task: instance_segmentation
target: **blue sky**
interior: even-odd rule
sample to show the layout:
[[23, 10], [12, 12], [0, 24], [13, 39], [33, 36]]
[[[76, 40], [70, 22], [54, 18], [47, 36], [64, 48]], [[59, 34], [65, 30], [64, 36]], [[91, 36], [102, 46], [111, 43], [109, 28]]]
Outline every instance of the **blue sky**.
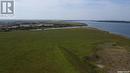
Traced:
[[15, 12], [14, 16], [0, 16], [0, 19], [60, 19], [73, 20], [77, 19], [78, 20], [130, 20], [130, 0], [15, 0]]

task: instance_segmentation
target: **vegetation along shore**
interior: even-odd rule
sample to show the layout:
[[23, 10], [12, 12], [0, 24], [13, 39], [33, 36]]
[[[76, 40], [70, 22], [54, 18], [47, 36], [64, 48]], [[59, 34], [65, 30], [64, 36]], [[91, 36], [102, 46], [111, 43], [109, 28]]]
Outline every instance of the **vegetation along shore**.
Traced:
[[130, 70], [130, 44], [130, 39], [126, 38], [103, 31], [89, 28], [76, 28], [74, 29], [66, 29], [58, 30], [60, 29], [41, 31], [25, 31], [5, 32], [0, 32], [0, 73], [115, 73], [120, 70]]

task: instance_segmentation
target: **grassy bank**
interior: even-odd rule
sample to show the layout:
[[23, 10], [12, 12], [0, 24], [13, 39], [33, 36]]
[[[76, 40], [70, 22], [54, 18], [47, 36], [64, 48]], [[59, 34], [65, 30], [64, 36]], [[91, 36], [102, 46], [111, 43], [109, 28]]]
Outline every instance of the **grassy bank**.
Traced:
[[84, 61], [84, 57], [91, 55], [95, 52], [95, 49], [98, 44], [101, 44], [107, 42], [113, 42], [117, 44], [125, 47], [129, 49], [130, 45], [129, 46], [130, 40], [127, 39], [122, 37], [110, 34], [106, 32], [90, 29], [76, 28], [78, 29], [67, 29], [57, 30], [37, 31], [25, 31], [5, 32], [0, 32], [0, 73], [101, 73], [99, 69], [97, 68], [92, 64], [88, 62]]

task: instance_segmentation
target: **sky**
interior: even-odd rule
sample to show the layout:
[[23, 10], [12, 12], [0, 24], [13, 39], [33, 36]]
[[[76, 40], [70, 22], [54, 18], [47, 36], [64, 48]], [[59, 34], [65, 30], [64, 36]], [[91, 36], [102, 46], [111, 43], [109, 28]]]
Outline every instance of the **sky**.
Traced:
[[13, 16], [0, 16], [0, 19], [51, 19], [69, 20], [130, 20], [130, 0], [15, 0], [15, 12]]

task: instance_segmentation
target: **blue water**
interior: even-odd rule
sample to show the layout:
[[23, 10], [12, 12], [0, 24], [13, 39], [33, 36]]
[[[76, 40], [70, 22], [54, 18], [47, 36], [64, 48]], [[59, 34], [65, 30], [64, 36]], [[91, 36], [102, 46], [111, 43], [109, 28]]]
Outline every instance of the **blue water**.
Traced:
[[117, 23], [119, 22], [116, 23], [112, 22], [114, 23], [110, 22], [103, 22], [89, 21], [73, 21], [75, 22], [79, 22], [88, 24], [89, 27], [92, 27], [100, 29], [106, 31], [110, 31], [108, 32], [114, 33], [120, 35], [125, 36], [129, 38], [130, 38], [130, 23]]

